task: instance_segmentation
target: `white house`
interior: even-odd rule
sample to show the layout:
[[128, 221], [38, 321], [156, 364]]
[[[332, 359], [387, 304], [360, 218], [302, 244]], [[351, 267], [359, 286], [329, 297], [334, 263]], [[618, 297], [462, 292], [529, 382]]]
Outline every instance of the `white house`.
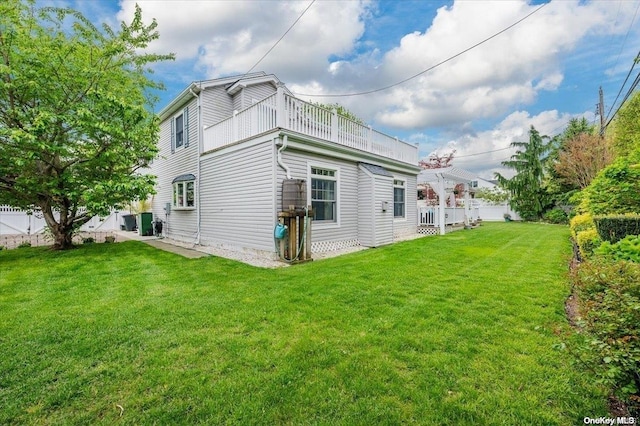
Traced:
[[395, 238], [416, 233], [417, 213], [415, 206], [416, 177], [419, 171], [417, 147], [340, 116], [331, 111], [295, 98], [275, 76], [261, 72], [192, 83], [160, 112], [160, 157], [150, 166], [158, 179], [153, 205], [154, 219], [164, 221], [163, 232], [165, 236], [183, 242], [249, 252], [274, 258], [278, 252], [273, 230], [292, 207], [296, 217], [305, 216], [304, 207], [310, 206], [314, 218], [306, 230], [302, 224], [295, 232], [308, 231], [311, 252], [315, 253], [355, 246], [375, 247], [393, 242]]

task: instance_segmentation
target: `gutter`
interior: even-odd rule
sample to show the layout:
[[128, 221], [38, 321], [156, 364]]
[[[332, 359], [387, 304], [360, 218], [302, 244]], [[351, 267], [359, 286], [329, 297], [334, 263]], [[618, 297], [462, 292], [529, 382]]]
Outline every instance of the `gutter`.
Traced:
[[201, 89], [197, 87], [199, 93], [195, 93], [192, 86], [196, 86], [193, 83], [188, 89], [190, 94], [197, 99], [197, 143], [198, 147], [197, 164], [197, 177], [196, 181], [197, 185], [197, 198], [196, 202], [197, 216], [197, 231], [195, 244], [200, 244], [201, 226], [201, 201], [200, 197], [201, 191], [201, 165], [202, 145], [201, 136], [202, 138], [201, 125], [201, 98], [199, 95]]
[[280, 167], [285, 171], [287, 179], [291, 179], [291, 177], [290, 168], [282, 162], [282, 152], [283, 152], [287, 149], [288, 145], [288, 135], [284, 134], [283, 138], [283, 142], [281, 146], [278, 150], [277, 153], [277, 162]]

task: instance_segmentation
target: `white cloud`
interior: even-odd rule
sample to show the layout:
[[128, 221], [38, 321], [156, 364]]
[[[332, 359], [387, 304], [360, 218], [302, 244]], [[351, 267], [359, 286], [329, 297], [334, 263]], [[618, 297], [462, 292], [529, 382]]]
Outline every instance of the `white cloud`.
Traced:
[[[443, 146], [448, 141], [458, 149], [459, 165], [492, 176], [491, 172], [511, 153], [506, 149], [482, 156], [460, 157], [466, 154], [505, 148], [514, 140], [526, 140], [529, 127], [533, 124], [541, 133], [557, 134], [572, 112], [551, 110], [562, 106], [540, 107], [535, 104], [540, 98], [566, 87], [567, 66], [580, 70], [580, 65], [606, 54], [609, 67], [620, 73], [628, 68], [617, 63], [618, 52], [603, 51], [604, 39], [629, 32], [630, 41], [639, 31], [630, 27], [637, 3], [620, 0], [616, 2], [569, 0], [552, 0], [539, 11], [511, 29], [404, 84], [363, 96], [317, 97], [312, 100], [328, 103], [337, 101], [377, 128], [386, 128], [388, 133], [415, 132], [407, 140], [421, 143], [421, 148]], [[513, 24], [540, 6], [525, 0], [493, 1], [455, 1], [452, 5], [439, 8], [433, 20], [425, 20], [423, 30], [408, 32], [391, 50], [381, 51], [372, 39], [361, 39], [377, 5], [368, 1], [327, 1], [316, 1], [293, 29], [256, 69], [276, 73], [294, 93], [322, 95], [359, 92], [385, 87], [417, 74], [455, 55]], [[177, 52], [176, 72], [182, 79], [193, 80], [245, 72], [259, 60], [310, 3], [306, 1], [212, 1], [146, 0], [141, 3], [145, 19], [157, 18], [161, 38], [152, 46], [156, 52]], [[134, 0], [122, 0], [118, 20], [130, 20], [134, 9]], [[433, 129], [447, 133], [435, 137]], [[495, 129], [486, 130], [496, 122]]]
[[495, 171], [505, 172], [507, 176], [512, 172], [503, 170], [500, 163], [506, 160], [516, 151], [509, 148], [510, 144], [515, 141], [527, 142], [529, 138], [529, 131], [532, 125], [541, 135], [553, 136], [562, 132], [571, 118], [584, 118], [591, 122], [594, 118], [593, 113], [587, 112], [576, 115], [561, 113], [556, 110], [548, 110], [532, 116], [527, 111], [516, 111], [508, 115], [492, 129], [473, 134], [467, 133], [446, 144], [446, 149], [456, 149], [456, 154], [453, 161], [454, 165], [471, 171], [486, 179], [492, 179]]
[[[151, 46], [155, 52], [175, 52], [177, 60], [195, 60], [205, 74], [197, 78], [209, 78], [248, 71], [276, 42], [308, 6], [309, 2], [291, 1], [160, 1], [151, 0], [140, 3], [145, 17], [157, 19], [160, 39]], [[367, 2], [353, 1], [348, 2], [332, 1], [315, 2], [288, 34], [255, 69], [277, 74], [284, 81], [303, 81], [317, 75], [325, 75], [330, 56], [349, 53], [364, 30], [363, 16], [367, 9]], [[135, 1], [124, 0], [117, 18], [124, 19], [133, 15]]]
[[[557, 1], [549, 4], [526, 20], [504, 33], [425, 74], [412, 82], [395, 89], [370, 109], [379, 111], [375, 118], [385, 125], [408, 128], [418, 128], [447, 125], [485, 117], [498, 117], [517, 105], [528, 105], [536, 101], [541, 91], [555, 91], [563, 81], [562, 60], [586, 34], [608, 28], [613, 14], [600, 3], [581, 4], [577, 1]], [[440, 9], [430, 28], [424, 33], [412, 33], [404, 37], [399, 46], [387, 53], [384, 59], [384, 71], [387, 76], [409, 75], [434, 65], [507, 27], [540, 6], [518, 1], [480, 2], [463, 1]]]

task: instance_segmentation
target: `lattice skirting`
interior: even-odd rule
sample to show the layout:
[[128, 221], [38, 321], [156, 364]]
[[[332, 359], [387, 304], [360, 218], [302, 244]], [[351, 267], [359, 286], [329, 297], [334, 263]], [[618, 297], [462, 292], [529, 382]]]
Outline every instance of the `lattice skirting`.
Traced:
[[419, 234], [430, 235], [437, 235], [439, 234], [439, 230], [438, 228], [430, 227], [418, 227], [418, 230], [417, 230]]
[[312, 242], [311, 249], [312, 253], [321, 253], [340, 250], [352, 247], [356, 247], [360, 245], [359, 241], [356, 239], [350, 239], [352, 240], [332, 241], [328, 241]]

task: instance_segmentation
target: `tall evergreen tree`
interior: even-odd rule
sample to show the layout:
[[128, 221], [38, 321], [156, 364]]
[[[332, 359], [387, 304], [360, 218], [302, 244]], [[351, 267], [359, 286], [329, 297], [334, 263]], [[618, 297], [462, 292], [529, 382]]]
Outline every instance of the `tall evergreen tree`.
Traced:
[[503, 166], [513, 169], [516, 173], [510, 180], [499, 173], [494, 173], [501, 187], [508, 191], [510, 195], [510, 205], [524, 220], [537, 220], [541, 218], [543, 213], [549, 206], [550, 200], [543, 186], [545, 160], [552, 147], [546, 136], [542, 136], [532, 125], [529, 134], [529, 142], [512, 142], [510, 146], [519, 148], [510, 160], [502, 162]]

